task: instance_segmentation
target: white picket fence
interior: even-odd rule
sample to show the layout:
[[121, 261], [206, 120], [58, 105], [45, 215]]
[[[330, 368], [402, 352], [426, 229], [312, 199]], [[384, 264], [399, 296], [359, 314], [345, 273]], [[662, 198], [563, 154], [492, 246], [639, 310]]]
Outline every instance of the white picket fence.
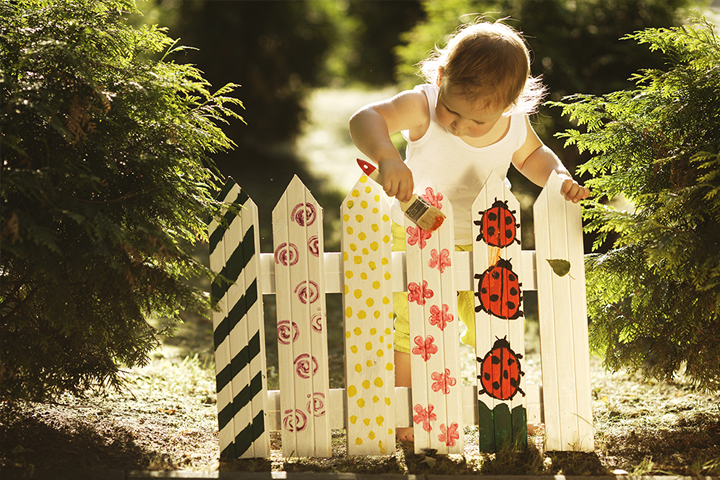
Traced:
[[[521, 251], [518, 202], [497, 175], [490, 178], [474, 204], [473, 230], [476, 234], [472, 252], [456, 252], [451, 204], [432, 191], [430, 200], [448, 216], [442, 227], [431, 235], [406, 222], [407, 252], [391, 252], [390, 209], [382, 189], [363, 174], [342, 204], [342, 252], [324, 253], [322, 208], [298, 178], [294, 177], [273, 212], [274, 253], [260, 253], [256, 205], [230, 178], [219, 198], [240, 208], [228, 210], [222, 222], [210, 222], [210, 265], [221, 276], [213, 283], [212, 294], [220, 309], [213, 314], [221, 457], [267, 457], [270, 452], [268, 431], [281, 430], [283, 456], [331, 456], [331, 429], [346, 429], [348, 455], [389, 455], [395, 452], [395, 428], [413, 426], [416, 452], [429, 448], [445, 453], [463, 453], [463, 426], [479, 425], [481, 451], [492, 452], [509, 442], [527, 443], [526, 423], [545, 423], [546, 450], [594, 450], [591, 404], [583, 247], [579, 205], [565, 201], [559, 192], [561, 181], [554, 173], [534, 205], [536, 251]], [[456, 299], [458, 291], [475, 291], [476, 315], [477, 387], [460, 386], [459, 328]], [[394, 388], [393, 339], [393, 292], [409, 292], [412, 388]], [[326, 313], [325, 293], [343, 293], [345, 389], [329, 389], [327, 330]], [[526, 384], [523, 377], [524, 329], [522, 290], [538, 290], [542, 386]], [[262, 296], [276, 294], [277, 330], [269, 334], [278, 338], [280, 391], [267, 391]], [[557, 275], [547, 260], [564, 261], [571, 267], [566, 275]]]

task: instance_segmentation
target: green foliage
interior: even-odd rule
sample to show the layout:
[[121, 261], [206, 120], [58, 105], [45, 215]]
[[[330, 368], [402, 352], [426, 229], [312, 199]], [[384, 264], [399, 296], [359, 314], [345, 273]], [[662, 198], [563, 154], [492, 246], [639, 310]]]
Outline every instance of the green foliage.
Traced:
[[213, 94], [198, 69], [166, 60], [181, 49], [160, 29], [154, 26], [132, 27], [124, 19], [136, 11], [133, 0], [20, 0], [0, 3], [0, 135], [2, 159], [2, 257], [0, 263], [0, 338], [0, 398], [36, 399], [64, 391], [81, 392], [88, 387], [120, 384], [119, 365], [143, 365], [157, 344], [156, 333], [146, 320], [153, 315], [177, 318], [181, 309], [205, 309], [208, 302], [203, 292], [190, 286], [186, 279], [211, 273], [191, 256], [189, 247], [206, 238], [206, 221], [218, 207], [212, 196], [217, 179], [208, 155], [234, 146], [217, 125], [237, 115], [229, 108], [241, 102], [227, 96], [235, 86], [229, 84]]
[[[228, 129], [229, 135], [236, 140], [239, 146], [236, 156], [240, 157], [249, 149], [260, 148], [293, 138], [299, 132], [299, 122], [303, 117], [302, 101], [310, 88], [321, 86], [328, 80], [327, 61], [333, 46], [346, 48], [348, 33], [342, 30], [347, 24], [340, 8], [342, 4], [333, 0], [318, 0], [310, 2], [258, 2], [254, 1], [212, 2], [179, 2], [179, 20], [172, 31], [199, 50], [183, 52], [186, 60], [197, 65], [211, 82], [223, 85], [229, 78], [243, 86], [247, 125], [235, 125], [235, 129]], [[247, 164], [242, 168], [253, 168]]]
[[[713, 25], [697, 17], [691, 26], [643, 30], [625, 37], [664, 55], [667, 68], [642, 70], [633, 77], [637, 88], [598, 96], [576, 95], [554, 104], [585, 130], [571, 129], [559, 136], [593, 157], [579, 169], [595, 176], [587, 182], [594, 196], [586, 206], [587, 230], [600, 232], [596, 248], [612, 234], [613, 246], [607, 253], [591, 255], [587, 261], [588, 298], [592, 346], [604, 356], [607, 367], [640, 370], [648, 377], [669, 378], [682, 367], [703, 388], [720, 389], [720, 228], [720, 42]], [[635, 209], [620, 211], [605, 202], [622, 194]]]
[[397, 58], [392, 50], [400, 43], [401, 34], [413, 27], [422, 19], [423, 14], [420, 0], [414, 0], [375, 2], [364, 0], [348, 0], [346, 16], [351, 24], [349, 51], [339, 50], [337, 45], [333, 46], [332, 58], [345, 64], [346, 75], [353, 81], [379, 86], [396, 83], [395, 79]]

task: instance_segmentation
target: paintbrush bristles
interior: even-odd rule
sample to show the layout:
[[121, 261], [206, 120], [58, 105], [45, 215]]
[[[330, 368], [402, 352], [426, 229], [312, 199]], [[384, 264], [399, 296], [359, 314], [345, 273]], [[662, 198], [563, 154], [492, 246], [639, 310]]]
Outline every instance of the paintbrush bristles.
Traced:
[[400, 206], [406, 216], [424, 230], [431, 232], [437, 230], [443, 223], [445, 216], [438, 208], [430, 204], [424, 199], [415, 195], [410, 202], [400, 202]]

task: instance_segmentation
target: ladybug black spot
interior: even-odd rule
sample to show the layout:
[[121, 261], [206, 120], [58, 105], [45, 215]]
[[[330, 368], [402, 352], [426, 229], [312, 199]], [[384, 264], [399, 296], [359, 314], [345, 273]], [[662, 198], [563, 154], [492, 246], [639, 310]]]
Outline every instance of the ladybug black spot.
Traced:
[[485, 380], [489, 381], [491, 378], [491, 377], [490, 373], [486, 372], [484, 375]]
[[493, 382], [492, 385], [493, 390], [498, 390], [500, 389], [500, 385], [499, 382]]
[[488, 218], [490, 221], [494, 221], [497, 220], [497, 214], [493, 213], [494, 212], [489, 212], [488, 214]]
[[487, 288], [482, 287], [484, 288], [481, 289], [481, 293], [486, 294], [488, 293]]
[[499, 357], [493, 356], [492, 355], [491, 360], [494, 365], [497, 365], [501, 363], [501, 361]]
[[514, 232], [510, 230], [506, 230], [505, 233], [505, 237], [508, 239], [510, 239], [514, 237]]
[[488, 235], [490, 236], [494, 236], [495, 234], [495, 228], [493, 227], [488, 227]]
[[499, 270], [495, 269], [496, 270], [493, 270], [491, 274], [492, 278], [496, 280], [500, 278], [500, 274]]
[[495, 294], [491, 294], [489, 298], [491, 303], [497, 302], [499, 300], [499, 296]]
[[508, 366], [512, 366], [515, 362], [516, 361], [512, 358], [509, 358], [507, 362]]
[[506, 304], [509, 310], [513, 310], [517, 307], [516, 306], [513, 302], [509, 301], [505, 303]]
[[506, 225], [510, 225], [514, 223], [514, 219], [510, 216], [506, 216], [508, 217], [505, 217], [505, 223]]
[[518, 290], [516, 288], [512, 287], [511, 287], [509, 291], [509, 293], [513, 296], [514, 296], [518, 294]]
[[508, 370], [504, 370], [503, 373], [503, 377], [504, 379], [508, 379], [509, 378], [509, 374]]

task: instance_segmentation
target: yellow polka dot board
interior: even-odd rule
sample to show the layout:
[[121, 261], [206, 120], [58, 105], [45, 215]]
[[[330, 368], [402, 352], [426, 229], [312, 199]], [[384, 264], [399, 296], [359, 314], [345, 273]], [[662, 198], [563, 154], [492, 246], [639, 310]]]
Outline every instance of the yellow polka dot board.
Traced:
[[479, 447], [482, 452], [495, 452], [510, 443], [527, 446], [527, 415], [522, 366], [524, 362], [524, 322], [522, 298], [522, 255], [520, 241], [520, 205], [504, 183], [496, 174], [492, 174], [473, 204], [473, 262], [475, 290], [475, 322], [477, 365], [477, 380], [479, 419]]
[[223, 222], [211, 221], [209, 225], [209, 252], [210, 268], [219, 274], [211, 284], [211, 296], [218, 308], [212, 312], [216, 378], [220, 457], [227, 458], [264, 457], [271, 453], [267, 425], [267, 397], [264, 325], [264, 316], [260, 293], [263, 288], [260, 261], [257, 206], [230, 177], [218, 196], [218, 200], [234, 204], [239, 210], [226, 210], [223, 214]]
[[[566, 201], [560, 193], [562, 181], [557, 174], [553, 173], [534, 205], [535, 242], [536, 246], [539, 326], [541, 345], [542, 379], [547, 450], [570, 450], [593, 451], [594, 447], [587, 319], [581, 211], [580, 205]], [[553, 270], [548, 260], [564, 260], [569, 262], [570, 271], [562, 276]]]
[[331, 457], [330, 427], [327, 403], [329, 396], [329, 379], [326, 322], [325, 280], [323, 236], [323, 210], [296, 175], [292, 180], [272, 213], [276, 289], [278, 357], [281, 397], [282, 437], [282, 452], [285, 457], [302, 456]]
[[347, 455], [387, 455], [395, 453], [395, 413], [393, 341], [392, 328], [392, 278], [391, 225], [389, 204], [382, 189], [363, 175], [342, 203], [342, 244], [344, 287], [343, 305], [344, 314], [347, 422]]
[[454, 226], [451, 204], [440, 194], [427, 189], [425, 197], [445, 214], [446, 218], [441, 227], [433, 233], [423, 231], [407, 219], [405, 223], [406, 239], [406, 264], [410, 333], [413, 423], [415, 453], [430, 448], [443, 454], [463, 452], [463, 424], [461, 410], [461, 381], [459, 357], [459, 322], [457, 314], [457, 292], [455, 288], [452, 265], [454, 260]]

